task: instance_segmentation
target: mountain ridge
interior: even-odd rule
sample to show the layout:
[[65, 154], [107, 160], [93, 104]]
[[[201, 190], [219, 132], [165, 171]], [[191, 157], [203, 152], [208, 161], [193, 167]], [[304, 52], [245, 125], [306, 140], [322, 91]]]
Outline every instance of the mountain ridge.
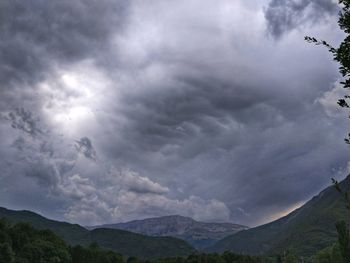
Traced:
[[182, 239], [186, 241], [199, 250], [212, 245], [219, 240], [229, 235], [248, 228], [247, 226], [231, 223], [210, 223], [197, 221], [191, 218], [178, 215], [170, 215], [166, 216], [149, 218], [138, 220], [134, 220], [127, 222], [112, 224], [106, 224], [98, 226], [86, 227], [89, 229], [105, 228], [120, 229], [151, 236], [170, 236]]
[[151, 259], [165, 257], [182, 256], [186, 256], [196, 252], [195, 249], [184, 241], [180, 239], [172, 237], [152, 237], [123, 230], [109, 229], [102, 229], [89, 230], [77, 224], [71, 224], [66, 222], [51, 220], [31, 211], [25, 210], [20, 210], [18, 211], [0, 207], [0, 218], [4, 218], [13, 223], [25, 222], [30, 224], [37, 229], [47, 229], [51, 230], [65, 241], [72, 245], [81, 245], [86, 246], [94, 242], [98, 243], [103, 249], [109, 249], [127, 256], [133, 256], [145, 259]]
[[[209, 252], [222, 252], [226, 250], [235, 252], [253, 254], [253, 255], [281, 253], [288, 249], [294, 250], [300, 255], [310, 256], [316, 252], [333, 244], [337, 238], [335, 223], [340, 220], [345, 220], [349, 222], [350, 215], [350, 211], [346, 209], [345, 204], [340, 194], [333, 186], [329, 186], [313, 197], [302, 206], [296, 209], [287, 215], [269, 223], [236, 233], [221, 240], [206, 250]], [[350, 191], [350, 176], [348, 176], [340, 183], [340, 187], [345, 191]]]

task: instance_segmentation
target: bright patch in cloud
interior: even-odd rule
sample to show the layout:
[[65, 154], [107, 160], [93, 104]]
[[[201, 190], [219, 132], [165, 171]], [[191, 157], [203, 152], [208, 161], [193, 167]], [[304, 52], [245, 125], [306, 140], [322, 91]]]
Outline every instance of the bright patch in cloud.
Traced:
[[105, 100], [105, 91], [110, 87], [110, 80], [101, 72], [95, 67], [91, 61], [86, 61], [70, 67], [66, 69], [59, 69], [51, 78], [46, 80], [38, 85], [38, 91], [43, 98], [44, 102], [43, 107], [43, 111], [49, 121], [61, 130], [65, 135], [72, 136], [78, 136], [86, 126], [94, 126], [96, 121], [96, 116], [95, 112], [101, 108]]

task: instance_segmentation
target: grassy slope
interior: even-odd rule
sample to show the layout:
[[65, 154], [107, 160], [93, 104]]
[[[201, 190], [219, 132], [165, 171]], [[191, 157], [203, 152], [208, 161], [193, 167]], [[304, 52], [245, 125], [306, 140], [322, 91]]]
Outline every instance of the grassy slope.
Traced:
[[195, 252], [195, 249], [182, 240], [171, 237], [151, 237], [139, 234], [132, 233], [127, 231], [110, 229], [98, 229], [90, 231], [76, 224], [72, 224], [51, 220], [29, 211], [15, 211], [4, 208], [0, 208], [0, 218], [5, 218], [10, 221], [15, 223], [22, 222], [26, 222], [39, 229], [50, 229], [70, 244], [75, 244], [87, 245], [93, 242], [97, 242], [102, 247], [106, 249], [110, 249], [127, 256], [136, 256], [140, 258], [152, 258], [176, 256], [185, 256]]
[[[314, 254], [315, 252], [328, 246], [335, 242], [337, 237], [335, 227], [335, 222], [342, 219], [347, 220], [350, 218], [350, 212], [345, 208], [344, 203], [340, 197], [339, 193], [331, 186], [323, 191], [300, 208], [294, 211], [285, 217], [265, 225], [240, 232], [223, 239], [208, 250], [221, 252], [227, 250], [244, 253], [255, 254], [270, 254], [279, 253], [287, 249], [291, 249], [300, 255], [308, 256]], [[350, 176], [341, 183], [342, 190], [350, 190]]]

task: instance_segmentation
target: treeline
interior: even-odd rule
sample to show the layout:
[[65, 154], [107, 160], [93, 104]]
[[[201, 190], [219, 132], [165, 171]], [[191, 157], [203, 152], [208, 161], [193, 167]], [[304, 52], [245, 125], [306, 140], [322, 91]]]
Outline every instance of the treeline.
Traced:
[[11, 224], [3, 219], [0, 219], [0, 263], [295, 263], [302, 262], [325, 263], [349, 263], [350, 253], [350, 234], [345, 222], [337, 223], [338, 237], [338, 242], [333, 246], [323, 250], [313, 257], [305, 260], [296, 257], [293, 253], [287, 252], [280, 256], [270, 257], [241, 255], [230, 252], [226, 252], [222, 254], [197, 254], [184, 257], [167, 258], [150, 260], [142, 260], [135, 257], [125, 257], [115, 252], [102, 249], [95, 242], [87, 247], [79, 246], [70, 246], [64, 241], [49, 230], [38, 230], [26, 223]]
[[[276, 261], [267, 258], [255, 256], [244, 255], [240, 255], [230, 252], [226, 252], [220, 255], [216, 253], [212, 254], [201, 254], [191, 255], [186, 258], [176, 258], [160, 259], [151, 261], [150, 263], [271, 263]], [[126, 262], [129, 263], [141, 263], [136, 261], [134, 262]], [[143, 263], [149, 263], [147, 262], [140, 262]]]
[[338, 235], [338, 241], [332, 246], [322, 250], [315, 255], [314, 259], [314, 263], [346, 263], [350, 262], [350, 231], [346, 222], [344, 221], [340, 221], [336, 223], [336, 227]]
[[37, 230], [30, 225], [25, 223], [11, 224], [3, 219], [0, 219], [0, 263], [263, 263], [272, 262], [262, 257], [258, 257], [239, 255], [233, 253], [227, 252], [221, 255], [217, 254], [204, 254], [192, 255], [185, 258], [174, 258], [151, 260], [143, 260], [133, 257], [124, 258], [120, 254], [102, 249], [95, 243], [87, 247], [79, 246], [70, 246], [64, 241], [49, 230]]
[[64, 241], [49, 230], [39, 230], [35, 229], [30, 225], [25, 223], [21, 223], [13, 225], [4, 220], [0, 220], [0, 263], [123, 263], [124, 261], [121, 255], [111, 251], [106, 251], [99, 248], [97, 244], [93, 244], [88, 247], [76, 246], [71, 247]]

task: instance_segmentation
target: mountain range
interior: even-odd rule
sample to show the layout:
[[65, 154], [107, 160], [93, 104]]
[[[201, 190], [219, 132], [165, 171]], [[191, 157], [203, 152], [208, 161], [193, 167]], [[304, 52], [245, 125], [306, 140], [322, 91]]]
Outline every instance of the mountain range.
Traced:
[[[50, 229], [70, 244], [88, 245], [93, 242], [97, 243], [103, 248], [113, 250], [127, 256], [134, 256], [146, 259], [177, 256], [184, 256], [196, 253], [196, 249], [185, 241], [206, 252], [219, 252], [230, 251], [243, 254], [258, 255], [271, 255], [282, 254], [288, 249], [301, 256], [311, 256], [319, 251], [332, 245], [337, 241], [335, 223], [340, 220], [344, 220], [350, 223], [350, 211], [346, 208], [344, 200], [334, 186], [330, 186], [299, 208], [287, 215], [270, 223], [249, 229], [244, 226], [227, 223], [205, 223], [196, 221], [190, 218], [179, 216], [168, 216], [108, 225], [97, 226], [87, 229], [79, 225], [51, 220], [30, 211], [15, 211], [0, 207], [0, 218], [4, 218], [15, 223], [26, 222], [40, 229]], [[350, 175], [340, 183], [340, 188], [344, 191], [350, 191]]]
[[195, 253], [195, 249], [184, 241], [180, 239], [172, 237], [153, 237], [134, 233], [122, 230], [110, 229], [103, 228], [95, 229], [90, 231], [79, 225], [51, 220], [30, 211], [15, 211], [4, 208], [0, 208], [0, 218], [4, 218], [9, 221], [15, 223], [25, 222], [30, 224], [37, 229], [49, 229], [70, 244], [75, 245], [88, 245], [95, 242], [105, 249], [109, 249], [117, 252], [125, 256], [134, 256], [139, 258], [148, 259], [161, 258], [165, 257], [186, 256]]
[[[339, 192], [335, 188], [334, 186], [330, 186], [321, 192], [301, 207], [295, 210], [286, 216], [267, 224], [242, 231], [227, 237], [219, 241], [206, 251], [217, 252], [229, 251], [249, 254], [253, 255], [282, 253], [288, 249], [293, 251], [297, 254], [307, 256], [313, 255], [318, 251], [335, 243], [337, 239], [335, 224], [337, 221], [342, 220], [349, 222], [350, 216], [350, 211], [345, 207], [345, 203]], [[340, 188], [344, 191], [350, 191], [350, 175], [340, 183]]]
[[141, 234], [152, 236], [170, 236], [182, 239], [186, 241], [197, 249], [202, 249], [214, 245], [219, 240], [225, 237], [236, 233], [249, 228], [246, 226], [230, 223], [210, 223], [200, 222], [188, 217], [185, 217], [177, 215], [172, 215], [170, 216], [166, 216], [141, 220], [136, 220], [124, 223], [110, 224], [98, 226], [88, 227], [90, 229], [104, 228], [125, 230]]

